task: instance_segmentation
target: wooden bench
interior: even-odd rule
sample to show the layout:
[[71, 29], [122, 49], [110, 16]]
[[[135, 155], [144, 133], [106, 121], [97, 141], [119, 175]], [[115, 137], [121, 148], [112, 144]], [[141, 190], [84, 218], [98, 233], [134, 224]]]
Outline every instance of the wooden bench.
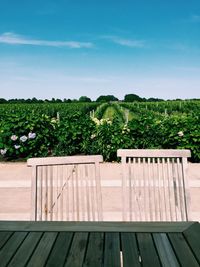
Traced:
[[37, 221], [43, 221], [41, 220], [50, 221], [54, 220], [57, 221], [103, 221], [102, 204], [101, 187], [100, 183], [99, 164], [104, 159], [99, 155], [94, 156], [71, 156], [61, 157], [33, 158], [27, 160], [27, 165], [32, 167], [32, 206], [31, 219]]
[[117, 152], [118, 157], [121, 157], [122, 165], [122, 191], [123, 213], [123, 221], [188, 221], [190, 218], [189, 211], [190, 201], [188, 185], [186, 177], [187, 163], [187, 158], [191, 155], [189, 150], [175, 150], [153, 149], [119, 149]]

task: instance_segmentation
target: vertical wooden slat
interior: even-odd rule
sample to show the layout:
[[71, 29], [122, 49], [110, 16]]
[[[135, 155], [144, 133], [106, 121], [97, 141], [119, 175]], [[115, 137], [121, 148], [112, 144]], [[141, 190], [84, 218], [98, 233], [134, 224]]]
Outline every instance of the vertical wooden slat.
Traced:
[[156, 193], [156, 183], [155, 178], [156, 180], [155, 171], [155, 158], [152, 158], [152, 164], [151, 162], [152, 170], [151, 175], [152, 179], [153, 193], [153, 216], [155, 222], [157, 219], [157, 208]]
[[168, 157], [167, 160], [167, 174], [169, 187], [169, 191], [170, 205], [170, 218], [172, 222], [174, 220], [174, 216], [173, 212], [174, 214], [173, 203], [173, 199], [172, 190], [172, 186], [173, 182], [171, 178], [170, 165], [170, 161]]
[[166, 180], [165, 169], [165, 164], [164, 166], [165, 159], [163, 158], [161, 158], [162, 174], [162, 178], [163, 182], [162, 180], [163, 188], [162, 186], [163, 190], [162, 189], [163, 193], [164, 203], [163, 207], [164, 211], [163, 214], [163, 218], [166, 222], [168, 219], [168, 214], [167, 203], [168, 201], [166, 192], [167, 186]]
[[57, 199], [58, 193], [59, 188], [58, 187], [59, 183], [58, 185], [58, 173], [57, 166], [54, 166], [54, 170], [55, 184], [55, 199], [54, 197], [55, 205], [55, 219], [57, 222], [58, 218], [58, 210], [59, 208]]
[[32, 191], [31, 198], [31, 205], [32, 209], [31, 214], [31, 220], [36, 221], [37, 219], [37, 182], [38, 184], [37, 177], [37, 168], [35, 165], [32, 169], [31, 186], [31, 193]]
[[66, 201], [65, 205], [66, 207], [66, 220], [69, 221], [69, 212], [70, 214], [69, 205], [69, 189], [70, 191], [69, 186], [70, 181], [69, 183], [69, 181], [71, 177], [70, 174], [71, 174], [69, 168], [68, 164], [67, 166], [66, 164], [66, 175], [67, 179], [66, 184]]
[[181, 220], [181, 221], [185, 221], [186, 219], [185, 214], [184, 210], [185, 212], [184, 201], [184, 194], [183, 189], [184, 191], [182, 176], [182, 171], [181, 167], [180, 158], [177, 158], [177, 165], [176, 163], [177, 169], [177, 173], [179, 185], [179, 192], [180, 204]]
[[60, 221], [61, 209], [61, 204], [59, 196], [60, 194], [61, 187], [60, 178], [61, 178], [60, 175], [60, 167], [58, 164], [56, 168], [57, 170], [57, 175], [58, 185], [57, 189], [58, 188], [57, 192], [56, 201], [58, 204], [58, 221]]
[[150, 167], [151, 162], [150, 164], [150, 158], [147, 158], [147, 162], [148, 168], [147, 166], [148, 170], [148, 199], [149, 203], [148, 203], [149, 205], [150, 221], [153, 221], [152, 210], [152, 194], [151, 190], [152, 192], [151, 182]]
[[190, 200], [189, 188], [188, 181], [186, 177], [187, 171], [187, 158], [182, 158], [182, 173], [183, 177], [184, 191], [184, 196], [185, 196], [184, 198], [186, 214], [186, 219], [187, 221], [190, 220], [191, 217], [190, 212], [191, 198]]
[[174, 205], [175, 215], [175, 220], [178, 221], [178, 213], [177, 209], [178, 205], [177, 190], [177, 184], [175, 171], [174, 162], [174, 158], [170, 159], [172, 160], [172, 164], [171, 162], [172, 168], [172, 174], [173, 188], [174, 200], [174, 204], [175, 206]]
[[83, 165], [80, 165], [78, 171], [79, 184], [80, 188], [79, 190], [80, 194], [80, 199], [79, 203], [80, 207], [79, 205], [80, 213], [80, 220], [84, 221], [85, 220], [84, 217], [85, 216], [84, 211], [84, 201], [83, 186], [84, 177], [83, 176]]
[[75, 164], [74, 169], [74, 170], [72, 174], [72, 220], [75, 221], [76, 219], [75, 214], [76, 216], [76, 208], [75, 204], [76, 198], [75, 183], [76, 168], [77, 168]]
[[79, 205], [79, 179], [78, 175], [79, 169], [79, 165], [76, 166], [75, 179], [75, 193], [76, 191], [75, 195], [76, 195], [75, 200], [76, 206], [75, 204], [76, 208], [76, 218], [79, 222], [80, 218], [80, 214]]
[[81, 180], [82, 196], [82, 208], [83, 216], [82, 214], [83, 221], [86, 221], [87, 220], [86, 213], [86, 194], [85, 179], [85, 164], [83, 164], [81, 168]]
[[[128, 158], [128, 169], [129, 185], [129, 206], [128, 210], [129, 214], [129, 219], [130, 221], [135, 220], [136, 220], [135, 214], [133, 210], [134, 204], [135, 206], [134, 200], [135, 196], [133, 191], [134, 189], [134, 177], [131, 177], [135, 174], [132, 173], [132, 169], [131, 158]], [[133, 169], [134, 167], [134, 163], [135, 163], [133, 160]]]
[[86, 164], [85, 168], [86, 172], [85, 179], [86, 177], [85, 183], [86, 181], [86, 194], [87, 208], [87, 218], [89, 222], [90, 220], [90, 206], [89, 191], [89, 183], [88, 178], [89, 180], [88, 175], [89, 175], [88, 171], [88, 167]]
[[[38, 195], [37, 193], [38, 199], [35, 201], [37, 201], [37, 205], [38, 209], [37, 214], [37, 220], [38, 220], [42, 221], [43, 205], [43, 181], [42, 177], [43, 178], [42, 174], [43, 168], [40, 166], [38, 166], [37, 169], [37, 185]], [[39, 191], [38, 189], [39, 186]]]
[[[95, 187], [95, 184], [96, 170], [94, 170], [93, 165], [94, 164], [89, 164], [88, 168], [89, 170], [89, 186], [90, 198], [91, 202], [90, 200], [91, 205], [90, 209], [92, 221], [95, 221], [95, 210], [98, 210], [98, 205], [96, 207], [96, 204], [98, 204], [97, 196], [98, 196], [98, 191], [95, 190], [95, 188], [97, 189], [97, 187]], [[96, 193], [96, 197], [95, 195]]]
[[141, 158], [138, 158], [138, 167], [137, 172], [138, 188], [138, 194], [139, 210], [139, 220], [142, 221], [142, 215], [143, 209], [142, 205], [141, 196], [142, 193], [141, 190], [142, 192], [141, 187]]
[[63, 221], [63, 193], [64, 187], [63, 189], [64, 184], [63, 177], [63, 165], [61, 165], [59, 166], [60, 172], [60, 196], [59, 194], [60, 198], [60, 209], [61, 211], [60, 216], [60, 220]]
[[66, 170], [66, 166], [64, 165], [62, 165], [63, 171], [63, 219], [65, 222], [66, 218], [66, 200], [67, 194], [66, 196], [67, 181]]
[[126, 193], [127, 189], [127, 180], [128, 182], [127, 176], [126, 157], [123, 157], [122, 160], [122, 205], [123, 203], [122, 211], [123, 209], [122, 216], [122, 220], [125, 221], [127, 220], [127, 191]]
[[176, 176], [177, 191], [177, 195], [178, 209], [178, 221], [181, 221], [182, 216], [181, 215], [181, 207], [180, 196], [180, 192], [181, 186], [179, 177], [177, 165], [178, 165], [177, 158], [174, 158], [173, 163], [174, 163], [174, 167]]
[[162, 193], [161, 191], [162, 187], [161, 182], [161, 178], [160, 163], [160, 158], [158, 158], [157, 170], [158, 174], [158, 191], [159, 207], [159, 216], [161, 221], [163, 220], [162, 209], [162, 195], [161, 197]]
[[50, 185], [50, 211], [49, 209], [50, 215], [50, 221], [54, 220], [53, 219], [53, 166], [49, 166], [50, 172], [50, 182], [49, 187]]
[[90, 215], [90, 220], [93, 221], [93, 214], [92, 209], [93, 205], [92, 200], [91, 196], [92, 198], [91, 189], [92, 191], [91, 182], [91, 178], [92, 174], [91, 171], [90, 166], [89, 164], [87, 169], [88, 171], [88, 177], [87, 175], [88, 183], [88, 191], [89, 207], [88, 212]]
[[44, 180], [44, 193], [45, 191], [44, 196], [44, 218], [45, 222], [47, 220], [48, 206], [48, 181], [47, 170], [47, 166], [42, 167], [44, 168], [44, 177], [45, 175]]
[[146, 174], [145, 169], [146, 171], [145, 164], [146, 159], [144, 158], [143, 157], [143, 162], [142, 166], [143, 164], [142, 169], [143, 167], [142, 173], [143, 185], [144, 201], [144, 211], [145, 215], [144, 213], [145, 221], [149, 220], [148, 219], [148, 210], [147, 206], [148, 207], [147, 199], [147, 195], [146, 191], [147, 193], [146, 178]]

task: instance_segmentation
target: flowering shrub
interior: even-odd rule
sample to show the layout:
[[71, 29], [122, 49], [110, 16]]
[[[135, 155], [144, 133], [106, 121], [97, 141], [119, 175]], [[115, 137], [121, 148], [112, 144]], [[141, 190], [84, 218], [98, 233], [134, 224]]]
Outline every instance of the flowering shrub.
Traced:
[[56, 106], [50, 105], [44, 114], [43, 106], [38, 110], [32, 106], [32, 110], [12, 109], [6, 111], [6, 108], [2, 111], [0, 105], [0, 157], [2, 160], [21, 159], [25, 159], [29, 157], [84, 154], [102, 154], [105, 161], [117, 161], [116, 151], [120, 148], [143, 148], [190, 149], [192, 153], [192, 162], [200, 162], [200, 120], [198, 112], [189, 114], [183, 113], [179, 114], [175, 113], [168, 115], [146, 110], [139, 110], [135, 107], [134, 119], [124, 124], [121, 119], [115, 118], [111, 121], [110, 119], [92, 118], [89, 117], [89, 108], [82, 110], [78, 104], [73, 104], [76, 108], [64, 110], [63, 105], [58, 117], [57, 111], [52, 111]]
[[54, 133], [54, 128], [51, 123], [51, 118], [45, 115], [40, 117], [38, 117], [28, 114], [29, 115], [24, 115], [19, 118], [17, 115], [12, 115], [5, 121], [0, 121], [0, 143], [1, 155], [6, 159], [14, 159], [30, 157], [45, 156], [49, 155], [49, 150], [56, 140]]

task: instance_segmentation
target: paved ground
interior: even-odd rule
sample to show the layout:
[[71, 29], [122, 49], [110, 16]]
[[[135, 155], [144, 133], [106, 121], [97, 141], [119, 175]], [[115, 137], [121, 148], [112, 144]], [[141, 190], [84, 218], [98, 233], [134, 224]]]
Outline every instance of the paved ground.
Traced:
[[[26, 163], [0, 163], [0, 220], [30, 220], [31, 204], [31, 168], [26, 167]], [[116, 163], [103, 163], [101, 166], [101, 174], [103, 186], [103, 209], [106, 211], [104, 217], [105, 220], [119, 220], [120, 216], [121, 205], [120, 196], [120, 165]], [[200, 205], [199, 207], [200, 200], [200, 164], [189, 164], [188, 174], [189, 180], [190, 192], [191, 198], [191, 202], [192, 220], [196, 220], [200, 221]]]

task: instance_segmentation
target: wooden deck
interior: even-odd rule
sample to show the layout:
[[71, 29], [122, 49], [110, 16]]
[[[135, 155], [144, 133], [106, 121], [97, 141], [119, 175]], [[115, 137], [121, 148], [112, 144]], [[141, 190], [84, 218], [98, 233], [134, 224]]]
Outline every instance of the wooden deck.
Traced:
[[62, 266], [73, 267], [82, 266], [103, 267], [117, 267], [146, 266], [150, 267], [163, 266], [178, 266], [193, 267], [200, 266], [200, 223], [190, 222], [178, 222], [174, 223], [164, 222], [138, 223], [108, 222], [28, 222], [0, 221], [0, 266], [12, 266], [16, 267], [27, 266], [33, 266], [37, 267], [48, 266], [53, 266], [58, 267]]

